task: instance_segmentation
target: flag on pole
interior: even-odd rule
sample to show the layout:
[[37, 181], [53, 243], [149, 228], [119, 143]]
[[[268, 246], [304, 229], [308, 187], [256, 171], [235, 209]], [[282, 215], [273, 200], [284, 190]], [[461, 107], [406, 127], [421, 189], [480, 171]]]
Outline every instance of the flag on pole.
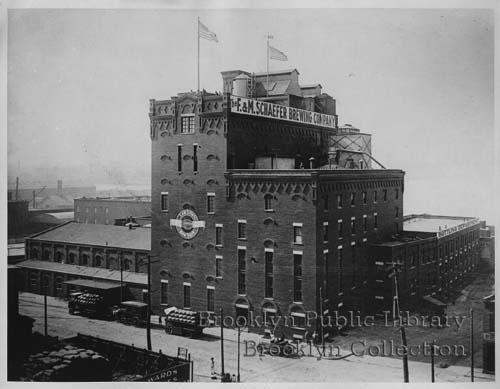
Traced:
[[277, 49], [271, 46], [269, 46], [269, 51], [270, 59], [272, 59], [282, 61], [287, 61], [288, 59], [286, 55], [284, 53]]
[[204, 24], [199, 21], [198, 20], [199, 27], [198, 31], [199, 35], [199, 37], [206, 39], [206, 40], [218, 42], [218, 39], [216, 34], [208, 29]]

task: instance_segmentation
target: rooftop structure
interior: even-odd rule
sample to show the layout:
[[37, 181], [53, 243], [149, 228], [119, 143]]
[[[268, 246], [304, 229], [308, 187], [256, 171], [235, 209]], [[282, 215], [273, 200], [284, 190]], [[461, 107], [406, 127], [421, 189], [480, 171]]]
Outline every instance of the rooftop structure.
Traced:
[[108, 225], [95, 225], [71, 222], [62, 225], [47, 231], [42, 232], [31, 237], [31, 241], [48, 241], [62, 243], [70, 243], [78, 245], [106, 246], [125, 249], [149, 251], [151, 246], [151, 236], [149, 228], [138, 228], [130, 229], [127, 227]]
[[403, 225], [403, 231], [408, 232], [419, 232], [437, 234], [438, 238], [480, 223], [479, 219], [470, 217], [440, 216], [425, 214], [420, 215], [410, 215], [406, 216]]

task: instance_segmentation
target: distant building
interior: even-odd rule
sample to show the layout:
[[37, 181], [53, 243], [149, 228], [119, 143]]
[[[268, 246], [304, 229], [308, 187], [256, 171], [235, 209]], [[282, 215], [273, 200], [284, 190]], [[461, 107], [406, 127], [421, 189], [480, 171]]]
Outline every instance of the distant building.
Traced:
[[402, 232], [390, 240], [378, 243], [372, 243], [369, 258], [369, 269], [371, 289], [375, 295], [374, 310], [378, 312], [385, 310], [392, 310], [394, 280], [388, 277], [388, 269], [394, 263], [399, 263], [399, 292], [404, 305], [402, 309], [415, 309], [430, 302], [440, 306], [444, 302], [452, 301], [456, 295], [472, 278], [480, 259], [480, 229], [481, 223], [479, 219], [466, 217], [423, 215], [405, 215]]
[[28, 208], [29, 202], [25, 200], [9, 200], [8, 203], [7, 215], [8, 223], [8, 237], [11, 238], [21, 235], [25, 229], [29, 222], [29, 213]]
[[145, 228], [132, 228], [117, 226], [93, 225], [73, 222], [69, 222], [32, 236], [26, 239], [26, 260], [17, 264], [24, 271], [24, 281], [23, 290], [35, 293], [46, 293], [52, 296], [65, 297], [72, 291], [64, 281], [83, 279], [101, 281], [105, 281], [119, 285], [121, 274], [126, 285], [126, 297], [138, 300], [143, 300], [143, 294], [147, 284], [147, 277], [144, 273], [147, 267], [147, 257], [150, 252], [151, 229]]
[[114, 225], [117, 219], [125, 219], [131, 216], [135, 218], [151, 217], [151, 198], [146, 196], [142, 197], [136, 197], [110, 197], [78, 198], [74, 200], [75, 221], [79, 223], [102, 224]]

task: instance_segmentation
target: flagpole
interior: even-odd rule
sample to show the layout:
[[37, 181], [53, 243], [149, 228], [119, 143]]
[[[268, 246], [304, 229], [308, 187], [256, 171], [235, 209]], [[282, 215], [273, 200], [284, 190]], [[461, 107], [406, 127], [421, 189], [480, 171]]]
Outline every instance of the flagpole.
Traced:
[[266, 95], [268, 98], [269, 88], [269, 40], [270, 36], [268, 33], [267, 38], [267, 66], [266, 87]]
[[197, 32], [198, 30], [197, 37], [197, 91], [199, 95], [200, 89], [200, 30], [199, 32], [200, 20], [198, 16], [198, 21]]

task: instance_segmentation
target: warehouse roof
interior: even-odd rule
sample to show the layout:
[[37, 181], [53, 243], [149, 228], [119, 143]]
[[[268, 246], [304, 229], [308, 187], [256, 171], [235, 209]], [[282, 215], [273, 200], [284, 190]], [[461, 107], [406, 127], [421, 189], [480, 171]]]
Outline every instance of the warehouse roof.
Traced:
[[81, 245], [103, 246], [135, 250], [150, 251], [151, 247], [151, 230], [147, 228], [135, 228], [131, 229], [123, 226], [117, 226], [68, 222], [52, 229], [31, 236], [30, 239], [35, 240], [51, 241]]
[[424, 215], [416, 215], [405, 220], [404, 219], [403, 229], [404, 231], [417, 232], [424, 232], [437, 233], [441, 231], [446, 230], [458, 226], [471, 220], [471, 218], [459, 217], [442, 216]]
[[87, 279], [78, 279], [74, 280], [70, 280], [63, 282], [66, 284], [73, 285], [90, 288], [94, 289], [105, 290], [120, 288], [120, 283], [119, 283], [112, 281], [89, 280]]
[[[102, 268], [64, 264], [56, 262], [32, 260], [27, 260], [16, 264], [19, 267], [36, 270], [52, 271], [54, 272], [75, 275], [81, 277], [88, 277], [112, 281], [120, 281], [120, 270], [113, 270]], [[147, 285], [147, 274], [123, 271], [123, 282]]]

